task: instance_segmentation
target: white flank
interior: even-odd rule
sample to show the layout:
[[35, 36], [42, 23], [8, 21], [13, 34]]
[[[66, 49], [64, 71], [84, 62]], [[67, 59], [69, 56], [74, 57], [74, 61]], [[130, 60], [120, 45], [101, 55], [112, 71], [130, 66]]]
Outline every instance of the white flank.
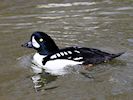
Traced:
[[32, 40], [32, 44], [35, 48], [39, 48], [40, 47], [39, 42], [38, 44], [34, 37], [33, 35]]
[[77, 64], [81, 64], [84, 62], [79, 62], [70, 60], [62, 59], [57, 59], [55, 60], [51, 60], [47, 62], [46, 63], [43, 67], [45, 70], [45, 71], [55, 75], [61, 75], [66, 73], [66, 72], [65, 68], [70, 65], [70, 66], [79, 65]]

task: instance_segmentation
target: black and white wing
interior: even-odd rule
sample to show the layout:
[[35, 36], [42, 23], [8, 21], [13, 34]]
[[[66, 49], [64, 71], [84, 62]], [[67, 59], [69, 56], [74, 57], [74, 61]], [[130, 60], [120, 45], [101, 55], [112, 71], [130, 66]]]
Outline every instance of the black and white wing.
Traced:
[[85, 64], [97, 64], [111, 60], [114, 58], [115, 58], [123, 54], [123, 52], [121, 53], [116, 54], [112, 54], [105, 52], [102, 51], [97, 49], [92, 48], [78, 47], [67, 47], [69, 48], [61, 49], [58, 51], [50, 55], [49, 55], [43, 59], [43, 64], [47, 63], [46, 62], [50, 60], [61, 59], [66, 59], [75, 61], [80, 62], [81, 62], [82, 60], [83, 64], [87, 65]]
[[69, 48], [61, 49], [58, 51], [54, 53], [49, 55], [43, 59], [43, 63], [44, 65], [47, 61], [51, 60], [60, 59], [66, 59], [75, 61], [79, 62], [84, 61], [84, 59], [80, 52], [79, 48], [77, 47], [67, 47]]

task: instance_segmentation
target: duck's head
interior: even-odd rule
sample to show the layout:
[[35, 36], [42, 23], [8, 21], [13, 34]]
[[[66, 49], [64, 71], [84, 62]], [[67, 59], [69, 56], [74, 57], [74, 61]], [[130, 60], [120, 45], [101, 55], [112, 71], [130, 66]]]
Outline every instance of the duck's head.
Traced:
[[58, 50], [59, 50], [59, 49], [51, 37], [46, 34], [47, 33], [36, 31], [38, 32], [34, 32], [31, 36], [30, 41], [26, 42], [28, 43], [22, 44], [22, 47], [33, 48], [36, 50], [37, 50], [38, 53], [42, 55], [44, 55], [52, 53]]

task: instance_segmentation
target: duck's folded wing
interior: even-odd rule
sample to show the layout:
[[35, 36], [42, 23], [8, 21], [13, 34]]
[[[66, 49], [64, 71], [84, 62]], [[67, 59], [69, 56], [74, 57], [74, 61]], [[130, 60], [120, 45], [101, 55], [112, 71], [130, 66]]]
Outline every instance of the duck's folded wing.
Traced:
[[44, 65], [47, 61], [51, 60], [60, 59], [65, 59], [69, 60], [78, 61], [79, 62], [84, 61], [84, 59], [80, 52], [79, 48], [77, 47], [66, 47], [68, 48], [60, 49], [60, 50], [53, 53], [47, 56], [43, 59], [43, 63]]
[[123, 52], [121, 53], [116, 54], [112, 54], [105, 52], [102, 51], [97, 49], [91, 48], [80, 48], [79, 50], [81, 54], [84, 58], [84, 64], [96, 64], [109, 61], [109, 60], [113, 60], [112, 59], [117, 57], [123, 54]]
[[51, 60], [60, 59], [64, 59], [71, 60], [79, 62], [83, 62], [83, 64], [97, 64], [111, 60], [114, 58], [115, 58], [123, 54], [124, 53], [113, 54], [109, 54], [111, 53], [104, 52], [100, 50], [92, 48], [78, 47], [70, 47], [62, 49], [61, 49], [58, 51], [57, 51], [54, 53], [47, 56], [43, 59], [43, 63], [44, 65], [47, 61]]

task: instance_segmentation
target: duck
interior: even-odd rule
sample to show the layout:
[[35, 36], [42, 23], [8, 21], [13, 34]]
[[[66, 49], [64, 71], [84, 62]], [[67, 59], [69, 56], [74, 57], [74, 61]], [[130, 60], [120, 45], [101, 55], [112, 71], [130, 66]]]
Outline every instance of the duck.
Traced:
[[102, 63], [109, 61], [117, 57], [121, 56], [124, 52], [119, 53], [115, 54], [106, 52], [93, 48], [84, 47], [76, 46], [61, 48], [58, 47], [55, 42], [49, 35], [45, 33], [40, 31], [35, 31], [31, 36], [30, 40], [22, 45], [22, 47], [32, 48], [36, 50], [37, 52], [33, 55], [33, 59], [32, 60], [37, 63], [36, 64], [37, 66], [32, 67], [35, 73], [42, 73], [44, 69], [47, 73], [49, 73], [55, 75], [59, 75], [66, 74], [65, 69], [66, 67], [71, 66], [81, 65], [85, 66], [89, 65], [88, 66], [92, 65], [91, 66]]

